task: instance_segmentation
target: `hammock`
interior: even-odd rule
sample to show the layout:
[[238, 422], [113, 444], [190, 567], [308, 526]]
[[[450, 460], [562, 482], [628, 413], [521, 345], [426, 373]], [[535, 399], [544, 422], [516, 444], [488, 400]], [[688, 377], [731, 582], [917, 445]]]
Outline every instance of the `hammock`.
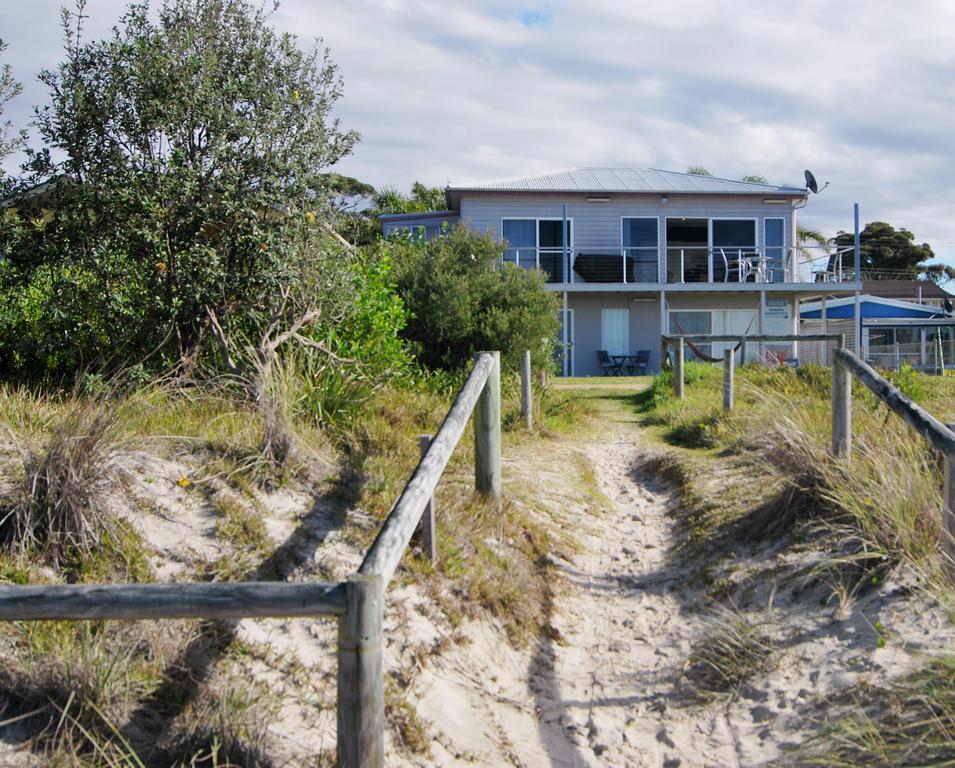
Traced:
[[[697, 357], [706, 362], [714, 363], [721, 362], [721, 359], [709, 356], [702, 352], [701, 349], [688, 339], [684, 339], [685, 343]], [[676, 317], [673, 317], [674, 322], [681, 335], [686, 336], [686, 332], [681, 327]], [[743, 336], [748, 334], [756, 318], [754, 316], [744, 332]], [[734, 349], [734, 354], [739, 351], [743, 342], [739, 341]]]

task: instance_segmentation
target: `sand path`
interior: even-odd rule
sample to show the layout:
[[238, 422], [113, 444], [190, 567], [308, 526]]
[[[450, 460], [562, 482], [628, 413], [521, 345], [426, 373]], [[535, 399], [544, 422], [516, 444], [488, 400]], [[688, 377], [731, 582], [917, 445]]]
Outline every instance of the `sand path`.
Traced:
[[435, 725], [438, 765], [617, 766], [739, 765], [735, 736], [722, 707], [673, 710], [690, 644], [700, 631], [697, 618], [684, 612], [675, 591], [686, 575], [666, 559], [672, 535], [668, 511], [676, 501], [672, 492], [640, 468], [648, 452], [632, 414], [603, 402], [600, 432], [564, 442], [554, 456], [521, 457], [522, 472], [542, 478], [544, 487], [560, 487], [559, 478], [573, 471], [581, 456], [592, 466], [601, 502], [598, 508], [570, 497], [560, 504], [561, 524], [574, 531], [579, 547], [573, 556], [553, 562], [561, 583], [554, 584], [550, 631], [532, 650], [531, 658], [505, 649], [491, 637], [483, 638], [477, 626], [465, 630], [478, 632], [467, 646], [439, 659], [418, 681], [419, 711]]

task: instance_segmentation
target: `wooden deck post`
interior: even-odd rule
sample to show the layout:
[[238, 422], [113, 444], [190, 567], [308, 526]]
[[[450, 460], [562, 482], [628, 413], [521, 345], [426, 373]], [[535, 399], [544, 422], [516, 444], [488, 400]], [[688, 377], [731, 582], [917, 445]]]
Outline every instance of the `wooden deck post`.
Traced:
[[347, 582], [347, 612], [339, 619], [338, 648], [338, 671], [337, 752], [339, 768], [384, 768], [384, 708], [382, 654], [382, 581], [380, 576], [353, 575]]
[[532, 429], [532, 391], [531, 368], [531, 354], [529, 350], [525, 350], [523, 355], [521, 373], [521, 413], [525, 423], [525, 427], [529, 433]]
[[685, 345], [683, 337], [676, 339], [676, 345], [674, 358], [673, 381], [674, 393], [678, 399], [684, 399], [684, 363]]
[[851, 455], [851, 408], [852, 376], [848, 369], [838, 359], [834, 359], [832, 369], [832, 452], [835, 457], [849, 459]]
[[723, 410], [730, 413], [734, 407], [734, 399], [735, 355], [733, 347], [724, 350], [723, 369]]
[[[433, 565], [437, 560], [436, 543], [436, 523], [434, 497], [432, 496], [427, 502], [420, 521], [417, 531], [420, 538], [425, 558]], [[420, 453], [423, 458], [430, 447], [432, 439], [431, 435], [419, 435], [419, 442]]]
[[[945, 564], [950, 574], [955, 578], [955, 453], [945, 453], [943, 466], [944, 476], [943, 484], [942, 531], [942, 550]], [[955, 432], [955, 422], [948, 425], [948, 428]]]
[[496, 351], [481, 353], [493, 355], [494, 362], [474, 411], [475, 451], [475, 486], [478, 493], [486, 498], [491, 498], [499, 506], [501, 502], [501, 421], [500, 390], [500, 353]]

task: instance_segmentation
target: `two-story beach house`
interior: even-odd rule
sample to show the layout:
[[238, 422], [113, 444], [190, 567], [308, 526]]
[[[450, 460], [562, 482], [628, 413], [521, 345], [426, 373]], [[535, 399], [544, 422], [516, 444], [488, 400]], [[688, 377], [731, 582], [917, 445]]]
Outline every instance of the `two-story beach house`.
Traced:
[[[856, 292], [862, 287], [841, 269], [841, 258], [811, 257], [796, 243], [797, 211], [808, 203], [808, 189], [746, 182], [651, 169], [595, 167], [569, 169], [551, 173], [446, 188], [447, 211], [381, 217], [384, 233], [408, 228], [430, 238], [445, 226], [459, 223], [491, 234], [502, 241], [502, 262], [544, 272], [548, 289], [561, 293], [563, 366], [564, 375], [596, 375], [604, 370], [600, 360], [650, 351], [648, 373], [659, 369], [660, 334], [798, 334], [799, 302], [820, 297], [823, 282], [840, 282], [840, 291]], [[787, 344], [750, 351], [797, 356], [798, 346]], [[715, 357], [722, 354], [723, 344], [696, 345], [696, 353]]]

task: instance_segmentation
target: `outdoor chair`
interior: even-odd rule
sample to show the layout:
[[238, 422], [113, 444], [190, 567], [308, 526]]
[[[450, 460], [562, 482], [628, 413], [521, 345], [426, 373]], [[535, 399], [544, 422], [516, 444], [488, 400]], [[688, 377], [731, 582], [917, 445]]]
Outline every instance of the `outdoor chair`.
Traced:
[[622, 364], [611, 359], [607, 351], [605, 350], [597, 350], [598, 360], [604, 375], [622, 375]]
[[650, 354], [650, 350], [639, 350], [628, 365], [628, 372], [632, 375], [646, 375]]

